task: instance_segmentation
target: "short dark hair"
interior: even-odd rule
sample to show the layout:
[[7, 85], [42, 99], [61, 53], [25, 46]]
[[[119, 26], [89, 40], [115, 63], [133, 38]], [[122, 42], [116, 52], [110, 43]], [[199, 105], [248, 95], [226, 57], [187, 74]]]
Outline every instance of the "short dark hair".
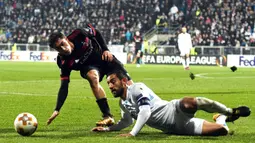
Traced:
[[107, 75], [107, 77], [112, 74], [116, 74], [116, 75], [120, 80], [124, 78], [127, 78], [128, 80], [128, 76], [126, 74], [119, 70], [114, 70], [114, 71], [107, 73], [106, 77]]
[[56, 44], [55, 46], [56, 41], [60, 38], [61, 39], [65, 37], [65, 35], [63, 33], [59, 32], [54, 32], [50, 34], [49, 39], [49, 45], [50, 47], [55, 49], [56, 47], [55, 48]]

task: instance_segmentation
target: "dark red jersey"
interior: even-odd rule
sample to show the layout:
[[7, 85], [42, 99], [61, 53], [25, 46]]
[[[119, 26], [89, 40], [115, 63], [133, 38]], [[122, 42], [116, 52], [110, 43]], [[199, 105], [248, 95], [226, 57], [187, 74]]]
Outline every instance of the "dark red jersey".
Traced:
[[87, 28], [89, 29], [75, 29], [71, 34], [67, 36], [68, 40], [72, 42], [74, 44], [74, 48], [71, 54], [69, 55], [59, 55], [57, 59], [58, 65], [61, 70], [61, 77], [62, 79], [66, 79], [69, 78], [71, 70], [79, 70], [80, 62], [81, 61], [85, 59], [83, 58], [88, 58], [93, 49], [92, 43], [90, 37], [89, 38], [88, 34], [93, 34], [94, 37], [96, 34], [95, 30], [91, 28]]

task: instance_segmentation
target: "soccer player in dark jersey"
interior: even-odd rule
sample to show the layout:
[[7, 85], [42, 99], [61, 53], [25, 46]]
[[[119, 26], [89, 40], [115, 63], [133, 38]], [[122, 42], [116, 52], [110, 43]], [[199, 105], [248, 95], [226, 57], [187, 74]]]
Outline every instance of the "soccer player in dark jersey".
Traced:
[[57, 101], [55, 109], [51, 116], [47, 122], [48, 126], [59, 114], [59, 112], [65, 101], [68, 94], [68, 88], [70, 80], [69, 78], [72, 70], [76, 70], [80, 71], [80, 75], [84, 78], [88, 80], [93, 93], [96, 98], [96, 101], [103, 115], [103, 119], [96, 123], [97, 126], [109, 126], [114, 124], [114, 120], [110, 111], [105, 92], [100, 83], [105, 75], [110, 72], [117, 69], [121, 70], [125, 74], [129, 77], [130, 84], [132, 81], [127, 72], [120, 61], [116, 59], [108, 49], [106, 44], [99, 30], [96, 29], [89, 24], [85, 28], [75, 29], [70, 35], [66, 36], [60, 32], [56, 32], [52, 33], [49, 37], [49, 46], [59, 52], [57, 59], [57, 63], [61, 71], [60, 77], [61, 79], [61, 85], [59, 89]]
[[135, 49], [136, 63], [137, 65], [135, 66], [140, 67], [140, 65], [142, 61], [141, 62], [143, 54], [142, 50], [142, 46], [143, 40], [141, 36], [140, 37], [140, 33], [141, 32], [137, 31], [135, 36], [134, 36], [133, 40], [135, 43]]

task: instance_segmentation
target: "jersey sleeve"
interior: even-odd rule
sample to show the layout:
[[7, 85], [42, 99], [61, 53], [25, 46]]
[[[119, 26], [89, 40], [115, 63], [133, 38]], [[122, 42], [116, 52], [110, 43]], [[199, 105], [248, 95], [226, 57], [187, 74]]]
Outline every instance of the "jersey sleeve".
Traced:
[[148, 105], [141, 105], [143, 106], [139, 106], [139, 111], [138, 115], [137, 120], [131, 132], [129, 133], [132, 134], [134, 136], [136, 136], [146, 123], [147, 121], [150, 117], [151, 113], [150, 106]]
[[82, 30], [80, 29], [76, 29], [72, 31], [71, 34], [70, 34], [67, 36], [70, 41], [74, 41], [75, 38], [80, 34], [82, 34]]
[[177, 38], [177, 42], [179, 46], [181, 42], [181, 34], [179, 34]]
[[127, 127], [131, 125], [133, 122], [134, 121], [130, 114], [121, 103], [121, 99], [119, 103], [121, 110], [121, 119], [115, 124], [109, 127], [109, 130], [112, 131], [118, 131]]
[[105, 51], [109, 51], [108, 47], [107, 46], [106, 42], [101, 33], [98, 29], [94, 28], [91, 24], [88, 24], [86, 28], [85, 27], [83, 33], [89, 37], [94, 43], [98, 44], [103, 52]]
[[60, 76], [61, 80], [69, 80], [70, 75], [71, 71], [71, 67], [68, 61], [69, 60], [65, 60], [61, 58], [62, 57], [58, 55], [57, 58], [57, 64], [60, 70]]
[[150, 95], [148, 91], [147, 90], [146, 86], [143, 84], [138, 84], [133, 87], [133, 91], [131, 95], [132, 95], [133, 101], [137, 104], [139, 108], [139, 112], [137, 118], [137, 120], [131, 132], [129, 133], [132, 134], [134, 136], [136, 136], [146, 123], [148, 119], [149, 119], [151, 115], [150, 100]]
[[82, 34], [82, 35], [91, 39], [97, 35], [97, 31], [96, 30], [92, 25], [88, 24], [87, 25], [87, 26], [83, 28], [79, 28], [74, 30], [74, 33], [76, 30], [78, 34]]
[[137, 84], [137, 86], [136, 84], [134, 88], [133, 86], [132, 95], [131, 93], [134, 102], [137, 103], [138, 106], [146, 105], [150, 105], [150, 95], [146, 88], [143, 84]]
[[190, 34], [188, 34], [188, 36], [189, 48], [192, 48], [192, 39]]

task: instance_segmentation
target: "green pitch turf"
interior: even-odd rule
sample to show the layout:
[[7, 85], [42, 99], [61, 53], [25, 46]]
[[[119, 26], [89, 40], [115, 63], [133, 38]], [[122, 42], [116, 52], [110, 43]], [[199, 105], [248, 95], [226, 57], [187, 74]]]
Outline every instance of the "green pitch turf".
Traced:
[[[138, 81], [143, 82], [154, 90], [162, 99], [169, 100], [186, 96], [203, 96], [223, 103], [230, 107], [235, 107], [241, 105], [246, 105], [250, 107], [252, 111], [251, 117], [246, 118], [241, 118], [234, 123], [227, 123], [230, 129], [235, 134], [222, 137], [179, 136], [171, 135], [166, 135], [155, 129], [145, 126], [136, 138], [120, 138], [115, 136], [121, 133], [128, 133], [132, 128], [132, 126], [120, 132], [94, 133], [90, 131], [95, 125], [95, 122], [101, 119], [101, 115], [89, 86], [88, 82], [80, 77], [78, 72], [72, 72], [69, 91], [69, 95], [59, 115], [50, 126], [46, 126], [46, 121], [50, 116], [55, 106], [58, 89], [60, 84], [59, 77], [59, 70], [55, 63], [12, 62], [0, 62], [0, 143], [14, 143], [18, 142], [27, 143], [47, 143], [51, 142], [58, 143], [68, 143], [72, 142], [76, 143], [105, 142], [115, 143], [130, 142], [151, 142], [198, 143], [221, 142], [237, 143], [244, 142], [242, 143], [254, 142], [255, 138], [255, 119], [253, 113], [255, 110], [254, 102], [255, 104], [255, 68], [238, 68], [237, 72], [232, 72], [228, 67], [191, 66], [191, 71], [184, 71], [181, 65], [176, 66], [166, 65], [142, 65], [139, 69], [132, 65], [125, 65], [134, 81]], [[37, 117], [39, 124], [37, 131], [31, 137], [23, 137], [16, 133], [13, 126], [14, 119], [20, 112], [29, 112], [33, 114]], [[116, 121], [120, 118], [120, 111], [118, 105], [118, 99], [114, 99], [110, 92], [104, 79], [102, 85], [106, 91], [111, 109]], [[212, 114], [200, 111], [195, 116], [212, 121]], [[189, 77], [190, 72], [195, 73], [196, 77], [193, 81]]]

